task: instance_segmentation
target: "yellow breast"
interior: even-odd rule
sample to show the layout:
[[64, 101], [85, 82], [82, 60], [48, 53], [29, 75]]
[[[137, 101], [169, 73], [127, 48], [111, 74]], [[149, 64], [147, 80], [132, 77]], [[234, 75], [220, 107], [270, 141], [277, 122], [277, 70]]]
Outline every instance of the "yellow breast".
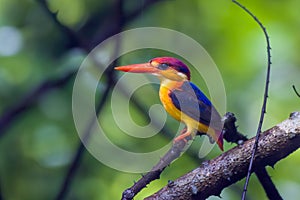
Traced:
[[162, 82], [159, 93], [160, 99], [165, 109], [171, 116], [177, 120], [182, 122], [185, 123], [188, 129], [192, 130], [192, 129], [201, 131], [202, 132], [206, 132], [208, 131], [208, 127], [204, 124], [200, 123], [187, 115], [176, 108], [172, 101], [172, 100], [169, 95], [172, 89], [179, 88], [182, 84], [182, 82], [170, 81], [166, 82]]
[[167, 87], [163, 85], [161, 85], [159, 94], [160, 98], [161, 101], [166, 111], [174, 118], [179, 121], [181, 121], [181, 111], [176, 108], [172, 101], [172, 100], [169, 95], [170, 91], [171, 90]]

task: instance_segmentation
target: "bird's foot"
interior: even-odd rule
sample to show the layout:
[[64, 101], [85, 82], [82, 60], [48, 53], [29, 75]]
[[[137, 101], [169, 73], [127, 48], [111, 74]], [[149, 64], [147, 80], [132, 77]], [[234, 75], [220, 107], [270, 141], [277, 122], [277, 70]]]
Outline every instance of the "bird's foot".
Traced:
[[187, 142], [188, 144], [188, 141], [193, 139], [192, 134], [190, 132], [186, 132], [182, 134], [175, 138], [173, 141], [174, 144], [180, 142], [180, 141], [184, 141], [186, 145]]

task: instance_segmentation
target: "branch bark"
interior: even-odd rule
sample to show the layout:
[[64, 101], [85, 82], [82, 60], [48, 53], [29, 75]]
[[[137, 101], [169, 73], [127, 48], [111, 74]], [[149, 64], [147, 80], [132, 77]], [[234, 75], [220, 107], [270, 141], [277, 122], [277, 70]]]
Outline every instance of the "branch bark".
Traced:
[[[215, 159], [205, 162], [199, 167], [178, 179], [172, 184], [166, 186], [154, 194], [146, 198], [148, 200], [154, 200], [158, 199], [162, 200], [166, 199], [170, 200], [175, 199], [205, 199], [213, 195], [219, 195], [223, 189], [240, 180], [246, 176], [251, 156], [250, 154], [255, 138], [251, 138], [242, 145], [236, 147], [224, 153]], [[266, 166], [274, 166], [277, 162], [286, 157], [300, 147], [300, 112], [296, 112], [291, 114], [290, 118], [277, 125], [261, 134], [259, 139], [258, 148], [256, 153], [253, 167], [253, 171], [256, 171]]]
[[[228, 142], [233, 142], [239, 145], [243, 144], [244, 142], [248, 140], [249, 139], [242, 134], [237, 131], [237, 128], [235, 124], [236, 120], [236, 119], [233, 113], [227, 112], [223, 118], [224, 120], [224, 136], [223, 134], [224, 139]], [[256, 170], [255, 173], [261, 184], [268, 198], [274, 200], [281, 200], [283, 199], [277, 189], [271, 178], [268, 173], [264, 166], [263, 167]]]

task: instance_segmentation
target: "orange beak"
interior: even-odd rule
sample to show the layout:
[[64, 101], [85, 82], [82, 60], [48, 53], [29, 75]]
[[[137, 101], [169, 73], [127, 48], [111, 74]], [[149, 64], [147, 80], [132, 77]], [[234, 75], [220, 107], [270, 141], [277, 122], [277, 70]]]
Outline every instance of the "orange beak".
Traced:
[[124, 71], [124, 72], [139, 73], [150, 73], [154, 74], [159, 72], [159, 70], [151, 65], [150, 63], [144, 63], [140, 64], [134, 64], [125, 66], [115, 67], [115, 70]]

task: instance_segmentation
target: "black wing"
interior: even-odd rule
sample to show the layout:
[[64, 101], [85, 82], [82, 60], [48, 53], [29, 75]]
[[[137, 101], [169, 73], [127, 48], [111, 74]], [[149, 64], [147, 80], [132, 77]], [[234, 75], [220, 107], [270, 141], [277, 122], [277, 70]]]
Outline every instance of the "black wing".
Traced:
[[181, 110], [181, 111], [195, 120], [200, 122], [217, 130], [221, 130], [222, 129], [222, 125], [221, 118], [219, 114], [211, 103], [209, 99], [192, 83], [187, 81], [185, 81], [180, 89], [173, 89], [171, 93], [169, 95], [172, 100], [173, 103], [177, 109]]

